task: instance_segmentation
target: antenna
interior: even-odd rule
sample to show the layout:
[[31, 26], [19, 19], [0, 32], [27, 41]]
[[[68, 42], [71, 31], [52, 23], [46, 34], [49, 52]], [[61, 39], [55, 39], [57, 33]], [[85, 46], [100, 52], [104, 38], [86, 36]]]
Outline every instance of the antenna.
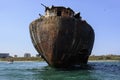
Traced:
[[45, 11], [50, 9], [48, 8], [50, 7], [48, 7], [41, 3], [42, 6], [45, 7]]
[[39, 12], [39, 16], [41, 17], [42, 16]]
[[46, 8], [48, 8], [48, 7], [41, 3], [42, 6]]

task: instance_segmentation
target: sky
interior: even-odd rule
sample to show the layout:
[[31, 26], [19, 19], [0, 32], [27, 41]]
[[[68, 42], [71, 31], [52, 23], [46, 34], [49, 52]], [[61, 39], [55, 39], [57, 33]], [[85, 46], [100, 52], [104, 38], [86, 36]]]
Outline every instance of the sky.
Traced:
[[91, 25], [94, 30], [95, 34], [95, 40], [93, 49], [91, 55], [104, 55], [111, 54], [120, 55], [120, 0], [0, 0], [0, 53], [10, 53], [11, 56], [17, 55], [20, 56], [24, 56], [24, 53], [31, 53], [32, 56], [34, 56], [37, 54], [38, 54], [34, 47], [31, 41], [29, 30], [29, 24], [34, 20], [38, 18], [39, 18], [39, 13], [43, 15], [44, 15], [44, 9], [45, 9], [42, 5], [41, 7], [41, 3], [47, 6], [53, 6], [51, 5], [58, 6], [62, 6], [69, 7], [75, 11], [76, 12], [80, 12], [83, 20], [85, 20]]

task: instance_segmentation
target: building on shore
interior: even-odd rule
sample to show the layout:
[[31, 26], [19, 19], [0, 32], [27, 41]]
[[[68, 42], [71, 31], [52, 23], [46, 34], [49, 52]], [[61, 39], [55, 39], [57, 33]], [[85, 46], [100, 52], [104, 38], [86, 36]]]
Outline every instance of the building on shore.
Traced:
[[30, 53], [26, 53], [25, 52], [24, 57], [31, 57], [31, 54]]
[[16, 58], [19, 56], [15, 55], [13, 56]]
[[10, 57], [9, 54], [10, 53], [0, 53], [0, 58], [6, 58]]

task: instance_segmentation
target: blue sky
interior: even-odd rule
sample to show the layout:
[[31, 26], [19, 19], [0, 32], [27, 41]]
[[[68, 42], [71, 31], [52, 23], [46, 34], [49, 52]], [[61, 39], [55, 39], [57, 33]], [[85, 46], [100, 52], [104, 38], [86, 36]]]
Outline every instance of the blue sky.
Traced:
[[48, 6], [54, 5], [55, 6], [63, 6], [72, 8], [75, 12], [80, 12], [82, 17], [82, 19], [86, 20], [93, 28], [95, 32], [95, 40], [94, 47], [92, 53], [92, 54], [97, 55], [115, 54], [119, 54], [120, 56], [120, 0], [0, 0], [0, 53], [9, 53], [13, 56], [14, 55], [23, 56], [25, 52], [26, 53], [31, 53], [32, 55], [36, 55], [37, 53], [32, 44], [29, 33], [29, 23], [38, 18], [39, 18], [39, 13], [44, 15], [44, 7], [40, 5], [42, 3]]

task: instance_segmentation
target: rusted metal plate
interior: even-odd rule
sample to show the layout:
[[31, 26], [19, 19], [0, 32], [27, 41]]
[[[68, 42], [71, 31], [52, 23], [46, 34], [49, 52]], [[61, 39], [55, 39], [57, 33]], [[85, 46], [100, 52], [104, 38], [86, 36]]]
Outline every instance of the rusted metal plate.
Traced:
[[34, 21], [30, 24], [30, 32], [32, 41], [34, 45], [34, 46], [38, 52], [46, 61], [50, 66], [57, 67], [66, 67], [74, 65], [86, 64], [88, 60], [88, 58], [91, 53], [94, 41], [94, 32], [91, 26], [85, 21], [83, 21], [74, 17], [55, 16], [50, 16], [48, 17], [42, 16], [42, 17]]

